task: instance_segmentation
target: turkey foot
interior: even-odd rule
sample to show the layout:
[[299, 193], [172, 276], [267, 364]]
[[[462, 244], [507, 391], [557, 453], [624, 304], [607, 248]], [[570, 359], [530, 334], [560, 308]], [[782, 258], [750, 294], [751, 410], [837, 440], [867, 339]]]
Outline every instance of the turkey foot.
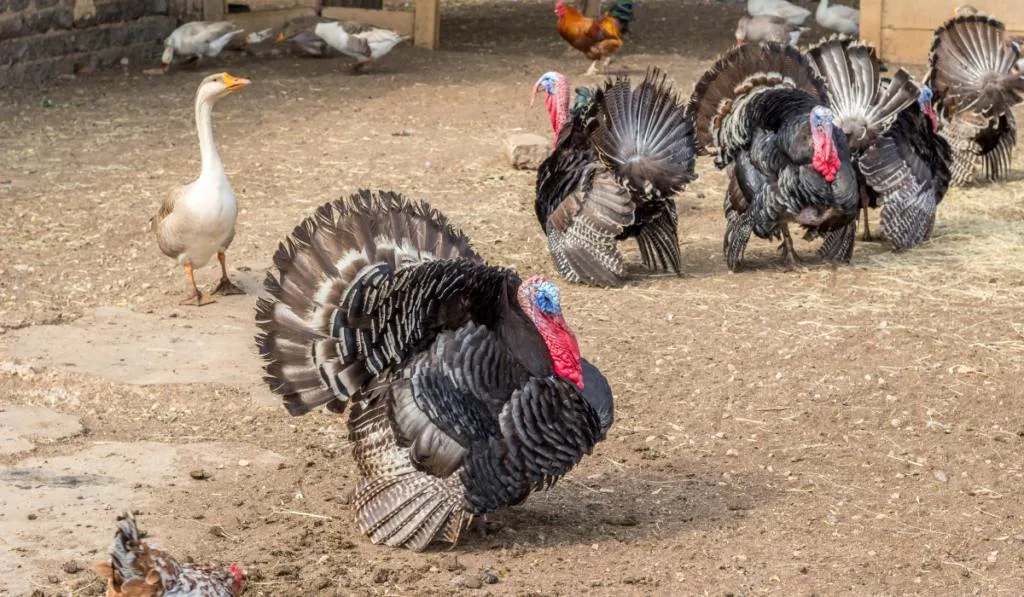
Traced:
[[179, 304], [184, 305], [189, 305], [193, 304], [197, 306], [202, 306], [216, 302], [208, 296], [203, 295], [197, 286], [194, 277], [194, 272], [190, 261], [186, 261], [183, 265], [184, 270], [191, 286], [192, 290], [188, 295], [181, 300]]
[[219, 283], [212, 293], [215, 295], [238, 295], [245, 294], [244, 291], [231, 282], [227, 274], [225, 253], [219, 251], [217, 255], [222, 271], [222, 275]]
[[786, 224], [783, 224], [781, 229], [782, 231], [783, 241], [779, 248], [784, 258], [785, 262], [784, 270], [788, 272], [797, 271], [804, 269], [800, 263], [793, 246], [793, 242]]
[[503, 528], [503, 524], [499, 521], [489, 520], [487, 515], [483, 515], [474, 518], [472, 525], [475, 532], [479, 535], [481, 539], [485, 539], [489, 534], [493, 534]]

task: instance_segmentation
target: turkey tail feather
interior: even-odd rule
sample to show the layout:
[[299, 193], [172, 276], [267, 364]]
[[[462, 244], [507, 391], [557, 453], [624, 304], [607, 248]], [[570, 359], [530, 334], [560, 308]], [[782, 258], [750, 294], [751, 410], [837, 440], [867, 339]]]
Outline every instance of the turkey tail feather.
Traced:
[[640, 231], [637, 237], [642, 262], [648, 269], [657, 270], [671, 270], [678, 274], [681, 274], [681, 262], [678, 241], [678, 218], [674, 201], [669, 198], [666, 202], [666, 208], [661, 216], [649, 221]]
[[990, 116], [998, 116], [1021, 102], [1024, 91], [1024, 79], [1013, 68], [1021, 53], [1019, 46], [1010, 42], [1002, 22], [983, 15], [957, 16], [935, 30], [930, 56], [929, 84], [938, 94], [948, 111], [973, 111]]
[[636, 89], [631, 89], [629, 77], [619, 77], [613, 82], [607, 84], [600, 95], [602, 107], [598, 127], [592, 138], [595, 147], [604, 161], [635, 189], [643, 189], [649, 184], [663, 196], [669, 196], [694, 179], [695, 154], [693, 138], [694, 133], [693, 124], [685, 109], [667, 81], [666, 75], [657, 69], [650, 69]]
[[715, 63], [698, 81], [690, 98], [687, 109], [694, 119], [697, 149], [702, 152], [715, 144], [716, 135], [727, 116], [749, 96], [768, 89], [779, 88], [799, 89], [808, 93], [824, 105], [828, 96], [826, 85], [819, 75], [815, 72], [808, 58], [796, 48], [775, 43], [761, 44], [747, 44], [733, 49], [721, 56]]
[[416, 469], [410, 458], [408, 449], [401, 446], [389, 417], [388, 389], [377, 394], [368, 400], [355, 403], [349, 424], [354, 456], [361, 473], [354, 499], [357, 521], [361, 530], [374, 543], [422, 551], [435, 539], [455, 543], [468, 517], [462, 507], [462, 490], [458, 474], [442, 478]]
[[297, 226], [273, 256], [278, 275], [268, 274], [264, 285], [271, 298], [261, 298], [257, 304], [256, 322], [261, 331], [256, 339], [261, 357], [265, 360], [266, 381], [274, 392], [282, 396], [288, 412], [297, 416], [323, 404], [336, 413], [343, 410], [348, 399], [381, 365], [377, 352], [365, 349], [374, 330], [357, 330], [347, 316], [357, 317], [369, 303], [379, 299], [371, 283], [383, 270], [394, 271], [408, 265], [434, 260], [459, 258], [480, 263], [480, 258], [470, 249], [468, 238], [451, 226], [446, 217], [425, 203], [412, 202], [395, 193], [362, 190], [347, 199], [326, 204]]
[[911, 76], [902, 68], [895, 74], [887, 87], [880, 90], [880, 63], [874, 48], [845, 37], [833, 37], [810, 49], [808, 53], [817, 71], [826, 81], [829, 91], [828, 100], [837, 122], [851, 138], [851, 144], [856, 147], [861, 140], [868, 141], [888, 129], [899, 113], [917, 99], [919, 91]]

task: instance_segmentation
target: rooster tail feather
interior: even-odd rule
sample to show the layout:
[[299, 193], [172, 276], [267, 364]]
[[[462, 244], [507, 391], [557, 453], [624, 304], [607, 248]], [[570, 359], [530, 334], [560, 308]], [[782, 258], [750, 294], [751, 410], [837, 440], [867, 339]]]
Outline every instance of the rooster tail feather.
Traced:
[[629, 23], [634, 20], [634, 0], [618, 0], [607, 13], [616, 19], [619, 25], [620, 34], [628, 33]]
[[694, 126], [684, 107], [668, 82], [666, 75], [657, 69], [650, 69], [636, 89], [631, 89], [629, 77], [617, 77], [615, 81], [606, 83], [599, 96], [602, 107], [598, 128], [593, 135], [594, 145], [604, 161], [615, 171], [616, 175], [635, 190], [655, 189], [661, 196], [670, 196], [696, 177], [694, 173], [696, 154], [694, 146]]
[[320, 207], [315, 214], [300, 223], [279, 247], [274, 257], [277, 274], [268, 274], [264, 286], [271, 297], [258, 300], [256, 319], [260, 332], [256, 339], [261, 358], [265, 361], [265, 379], [273, 391], [283, 397], [285, 407], [295, 416], [322, 405], [335, 412], [343, 411], [348, 400], [371, 376], [372, 365], [360, 349], [362, 338], [359, 331], [345, 324], [350, 316], [374, 289], [366, 289], [383, 270], [394, 271], [409, 264], [438, 259], [464, 258], [480, 262], [465, 236], [450, 225], [446, 217], [425, 203], [412, 202], [395, 193], [362, 190], [345, 200], [339, 200]]

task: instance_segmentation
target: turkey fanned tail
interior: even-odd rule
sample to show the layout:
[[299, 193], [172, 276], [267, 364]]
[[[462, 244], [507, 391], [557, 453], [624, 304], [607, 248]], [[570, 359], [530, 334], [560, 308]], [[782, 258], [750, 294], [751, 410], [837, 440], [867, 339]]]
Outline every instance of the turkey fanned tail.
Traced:
[[[266, 276], [265, 287], [275, 300], [261, 299], [257, 302], [258, 348], [266, 363], [266, 381], [293, 415], [301, 415], [322, 404], [334, 412], [343, 412], [348, 398], [375, 374], [404, 356], [417, 341], [418, 325], [401, 317], [415, 316], [420, 311], [403, 312], [393, 308], [376, 322], [364, 315], [377, 308], [376, 298], [386, 295], [377, 286], [392, 281], [387, 274], [406, 264], [460, 258], [468, 268], [482, 260], [469, 248], [468, 239], [449, 224], [447, 218], [424, 203], [412, 203], [397, 194], [387, 192], [373, 193], [363, 190], [344, 201], [328, 203], [294, 229], [290, 237], [280, 245], [273, 259], [280, 274]], [[442, 277], [431, 282], [436, 285], [445, 283]]]
[[954, 184], [966, 184], [974, 181], [977, 162], [981, 158], [985, 176], [990, 180], [1002, 180], [1008, 175], [1012, 151], [1016, 143], [1016, 128], [1011, 109], [1024, 97], [1024, 78], [1014, 67], [1021, 54], [1020, 46], [1009, 39], [1001, 22], [982, 15], [958, 16], [936, 29], [930, 55], [930, 69], [926, 79], [936, 94], [937, 104], [944, 126], [941, 132], [948, 139], [953, 151], [952, 180]]
[[847, 134], [851, 147], [855, 150], [862, 149], [890, 126], [900, 112], [918, 98], [919, 90], [907, 70], [899, 69], [886, 87], [881, 88], [880, 64], [874, 48], [843, 37], [836, 37], [810, 49], [809, 54], [817, 71], [827, 81], [829, 106], [835, 116], [836, 122]]
[[693, 141], [694, 129], [684, 107], [668, 83], [665, 75], [657, 69], [651, 69], [635, 89], [631, 89], [628, 77], [619, 77], [612, 83], [606, 85], [599, 97], [601, 108], [593, 141], [595, 147], [602, 159], [632, 190], [646, 192], [651, 188], [659, 197], [669, 197], [696, 178], [694, 171], [696, 155]]

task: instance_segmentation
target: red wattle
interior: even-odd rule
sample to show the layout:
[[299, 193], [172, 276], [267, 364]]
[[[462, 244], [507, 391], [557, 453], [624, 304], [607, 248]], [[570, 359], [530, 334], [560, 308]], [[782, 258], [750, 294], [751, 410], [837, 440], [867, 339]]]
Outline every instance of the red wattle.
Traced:
[[584, 386], [582, 378], [582, 369], [580, 359], [580, 352], [577, 341], [562, 317], [557, 316], [550, 319], [539, 326], [539, 330], [547, 345], [552, 361], [554, 370], [556, 374], [574, 383], [582, 390]]
[[812, 158], [812, 166], [827, 182], [832, 183], [835, 179], [837, 173], [841, 167], [841, 163], [831, 139], [825, 137], [821, 143], [815, 142], [814, 147], [814, 152]]

